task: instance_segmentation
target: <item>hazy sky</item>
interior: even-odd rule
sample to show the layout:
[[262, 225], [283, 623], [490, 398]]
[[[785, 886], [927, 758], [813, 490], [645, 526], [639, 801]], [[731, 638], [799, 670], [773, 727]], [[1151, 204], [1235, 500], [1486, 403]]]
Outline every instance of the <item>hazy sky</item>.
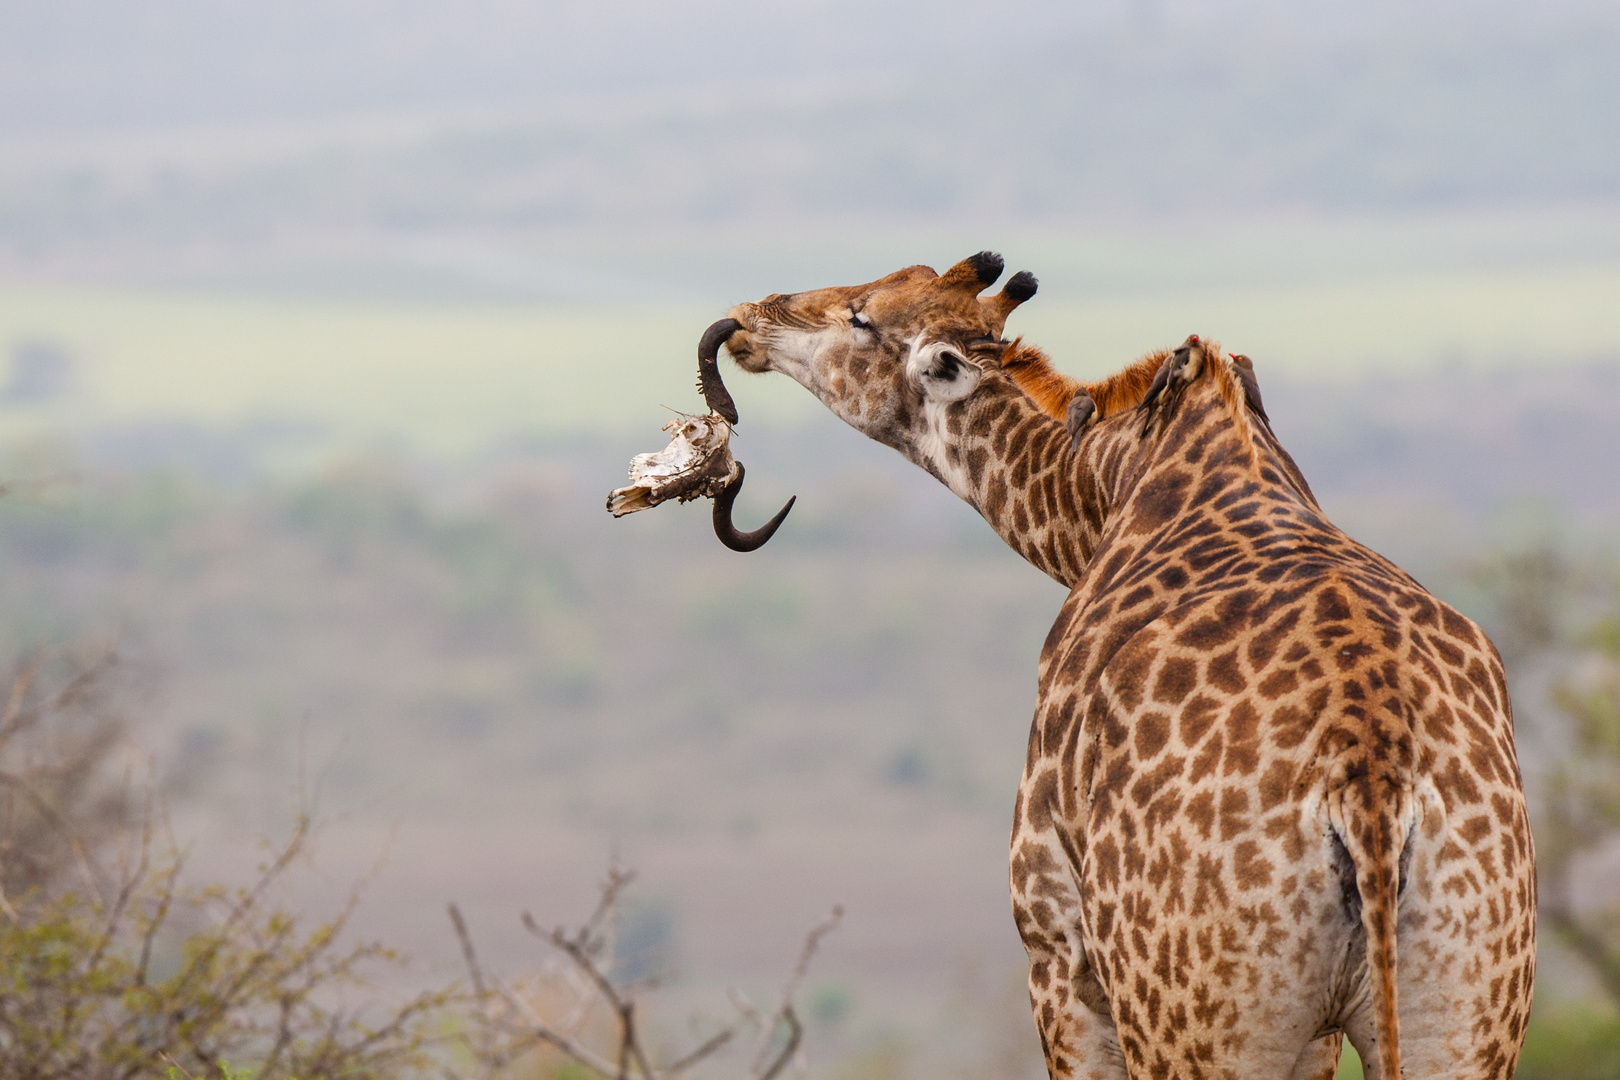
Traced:
[[1128, 217], [1390, 213], [1610, 204], [1620, 201], [1620, 5], [1593, 0], [1335, 4], [1276, 0], [1030, 0], [992, 5], [966, 0], [650, 3], [639, 0], [279, 0], [0, 0], [0, 273], [185, 274], [400, 253], [442, 261], [448, 248], [555, 258], [569, 229], [594, 253], [603, 239], [728, 226], [855, 238], [866, 228], [1020, 223], [1042, 229]]
[[663, 3], [642, 0], [276, 0], [5, 0], [0, 3], [0, 127], [34, 130], [480, 105], [531, 108], [565, 97], [591, 97], [712, 84], [924, 78], [943, 90], [996, 89], [1058, 66], [1103, 42], [1134, 36], [1145, 46], [1143, 78], [1157, 78], [1150, 64], [1156, 40], [1173, 56], [1191, 42], [1205, 42], [1213, 61], [1251, 65], [1256, 51], [1319, 51], [1329, 42], [1354, 51], [1356, 43], [1517, 38], [1529, 49], [1620, 21], [1614, 5], [1595, 1], [1551, 3], [1468, 2], [1336, 4], [1274, 0], [1020, 0], [992, 5], [955, 0], [811, 0], [794, 4], [728, 0]]

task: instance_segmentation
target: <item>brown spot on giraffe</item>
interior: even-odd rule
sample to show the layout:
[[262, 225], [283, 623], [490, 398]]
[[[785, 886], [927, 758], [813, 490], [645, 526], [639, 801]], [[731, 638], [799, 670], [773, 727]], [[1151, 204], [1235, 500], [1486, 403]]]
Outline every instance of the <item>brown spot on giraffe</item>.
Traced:
[[979, 296], [1001, 273], [1001, 259], [982, 252], [941, 274], [917, 265], [864, 285], [816, 290], [737, 306], [727, 350], [744, 370], [788, 374], [852, 426], [905, 455], [975, 507], [1011, 547], [1070, 591], [1039, 658], [1039, 693], [1014, 825], [1010, 871], [1015, 922], [1030, 957], [1030, 997], [1051, 1076], [1083, 1080], [1165, 1077], [1330, 1077], [1347, 1036], [1376, 1080], [1510, 1076], [1524, 1035], [1534, 969], [1534, 865], [1500, 660], [1478, 628], [1326, 520], [1303, 476], [1264, 421], [1253, 371], [1197, 337], [1090, 385], [1063, 376], [1037, 348], [1001, 337], [1007, 315], [1035, 289], [1024, 274], [993, 298]]

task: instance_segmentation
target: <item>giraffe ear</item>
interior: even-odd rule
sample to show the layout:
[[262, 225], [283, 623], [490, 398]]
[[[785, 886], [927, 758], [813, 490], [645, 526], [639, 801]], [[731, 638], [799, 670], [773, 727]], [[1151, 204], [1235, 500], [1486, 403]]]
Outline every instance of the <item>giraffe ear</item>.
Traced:
[[960, 351], [948, 343], [939, 341], [923, 344], [919, 342], [913, 345], [906, 367], [907, 375], [929, 400], [944, 402], [956, 401], [966, 397], [976, 389], [983, 375], [982, 369], [964, 357]]

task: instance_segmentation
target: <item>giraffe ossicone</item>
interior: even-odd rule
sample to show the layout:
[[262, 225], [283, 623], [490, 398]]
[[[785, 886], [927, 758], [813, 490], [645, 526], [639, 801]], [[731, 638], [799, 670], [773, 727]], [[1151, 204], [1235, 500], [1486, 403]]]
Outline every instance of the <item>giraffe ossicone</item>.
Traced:
[[982, 252], [941, 273], [916, 265], [864, 285], [771, 296], [730, 311], [722, 344], [744, 371], [788, 374], [854, 428], [902, 453], [971, 504], [1015, 551], [1070, 590], [1039, 658], [1038, 699], [1014, 814], [1009, 872], [1015, 921], [1030, 958], [1030, 997], [1050, 1073], [1056, 1079], [1332, 1078], [1346, 1036], [1375, 1080], [1511, 1077], [1524, 1036], [1534, 972], [1534, 862], [1501, 661], [1482, 632], [1391, 563], [1333, 527], [1266, 419], [1252, 365], [1195, 336], [1089, 385], [1060, 374], [1039, 349], [1001, 336], [1007, 316], [1034, 292], [1034, 278], [1020, 273], [995, 297], [979, 296], [1002, 272], [1001, 258]]

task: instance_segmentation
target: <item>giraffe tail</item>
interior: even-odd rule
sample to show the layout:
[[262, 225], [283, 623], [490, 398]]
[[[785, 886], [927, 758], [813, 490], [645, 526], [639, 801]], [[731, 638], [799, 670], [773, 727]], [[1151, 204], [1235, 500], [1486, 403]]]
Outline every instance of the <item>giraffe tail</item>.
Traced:
[[1410, 853], [1412, 798], [1393, 785], [1362, 777], [1349, 783], [1328, 801], [1329, 819], [1337, 840], [1342, 845], [1340, 883], [1348, 908], [1357, 909], [1367, 942], [1366, 961], [1375, 1014], [1376, 1057], [1380, 1080], [1401, 1080], [1397, 977], [1397, 904]]

